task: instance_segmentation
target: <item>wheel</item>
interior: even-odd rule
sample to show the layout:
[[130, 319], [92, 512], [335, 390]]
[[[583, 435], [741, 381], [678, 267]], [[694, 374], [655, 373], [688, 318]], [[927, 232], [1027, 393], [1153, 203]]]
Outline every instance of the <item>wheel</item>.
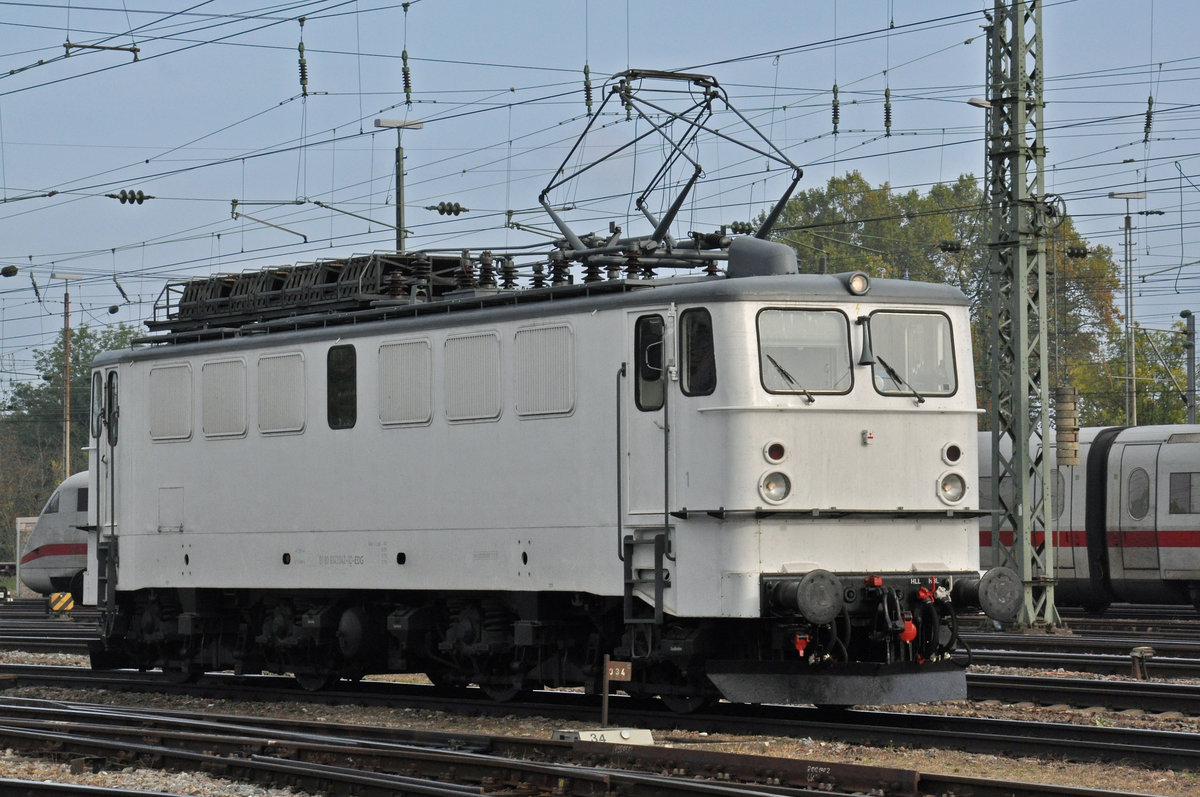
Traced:
[[467, 685], [459, 678], [444, 671], [427, 671], [425, 675], [433, 686], [439, 689], [448, 690], [461, 689]]
[[321, 691], [327, 688], [338, 680], [336, 674], [328, 672], [321, 673], [315, 672], [307, 673], [294, 673], [293, 676], [300, 687], [306, 691], [313, 692]]
[[480, 687], [493, 701], [501, 703], [510, 702], [515, 698], [523, 691], [521, 686], [508, 683], [481, 683]]
[[679, 714], [689, 714], [701, 711], [711, 707], [716, 702], [716, 698], [706, 695], [663, 694], [658, 696], [660, 701], [673, 712]]
[[193, 668], [188, 664], [169, 664], [162, 667], [162, 678], [168, 683], [176, 685], [180, 685], [196, 683], [204, 673]]

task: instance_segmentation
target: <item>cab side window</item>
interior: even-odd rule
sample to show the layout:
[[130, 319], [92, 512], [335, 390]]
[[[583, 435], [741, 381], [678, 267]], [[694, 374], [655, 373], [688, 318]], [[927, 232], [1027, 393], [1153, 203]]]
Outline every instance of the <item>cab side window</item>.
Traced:
[[654, 411], [662, 408], [664, 400], [664, 320], [659, 314], [639, 317], [635, 325], [634, 358], [635, 398], [637, 407], [644, 411]]
[[680, 318], [681, 358], [683, 369], [681, 384], [682, 393], [689, 396], [698, 396], [709, 395], [714, 392], [717, 380], [711, 316], [707, 309], [689, 309], [682, 313]]

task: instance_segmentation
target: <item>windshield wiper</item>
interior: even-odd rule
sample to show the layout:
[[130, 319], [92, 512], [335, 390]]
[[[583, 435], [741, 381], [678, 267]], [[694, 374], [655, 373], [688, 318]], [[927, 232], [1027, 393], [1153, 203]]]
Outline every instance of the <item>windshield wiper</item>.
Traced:
[[887, 373], [899, 387], [907, 387], [911, 392], [912, 396], [916, 398], [916, 403], [919, 405], [925, 402], [925, 400], [912, 385], [902, 378], [894, 368], [887, 363], [882, 356], [875, 355], [875, 359], [884, 367]]
[[786, 370], [769, 354], [764, 354], [766, 358], [788, 384], [793, 386], [800, 390], [805, 396], [809, 404], [815, 403], [815, 397], [794, 379], [790, 373]]

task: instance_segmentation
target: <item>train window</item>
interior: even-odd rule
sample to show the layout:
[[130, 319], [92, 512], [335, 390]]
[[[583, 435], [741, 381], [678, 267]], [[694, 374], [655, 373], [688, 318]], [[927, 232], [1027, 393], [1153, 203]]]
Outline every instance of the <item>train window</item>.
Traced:
[[91, 415], [91, 436], [96, 439], [100, 437], [104, 419], [103, 390], [103, 374], [97, 370], [92, 376]]
[[1169, 514], [1195, 514], [1200, 513], [1200, 473], [1192, 472], [1184, 472], [1182, 473], [1171, 473], [1169, 477]]
[[59, 512], [60, 502], [60, 491], [55, 491], [55, 492], [48, 501], [42, 512], [43, 515], [56, 514]]
[[939, 313], [924, 313], [879, 311], [871, 315], [871, 340], [875, 361], [873, 368], [875, 389], [883, 395], [910, 395], [914, 391], [923, 396], [947, 396], [956, 393], [957, 381], [951, 327], [948, 317]]
[[1065, 508], [1065, 494], [1066, 490], [1064, 477], [1061, 469], [1055, 468], [1053, 472], [1053, 478], [1051, 484], [1051, 498], [1053, 517], [1057, 518], [1061, 518]]
[[327, 418], [330, 429], [346, 429], [355, 427], [357, 412], [357, 396], [356, 351], [353, 345], [339, 345], [329, 348], [327, 356]]
[[842, 312], [828, 310], [765, 309], [759, 313], [757, 322], [760, 353], [760, 378], [764, 388], [771, 393], [846, 393], [852, 388], [852, 379], [848, 320]]
[[1130, 472], [1128, 480], [1128, 513], [1134, 519], [1142, 519], [1148, 514], [1150, 502], [1150, 481], [1147, 472], [1141, 468], [1135, 468]]
[[111, 370], [107, 376], [104, 403], [106, 411], [107, 441], [110, 446], [115, 446], [118, 439], [119, 411], [118, 396], [118, 376], [116, 370]]
[[709, 395], [714, 392], [716, 384], [716, 369], [711, 316], [707, 309], [688, 309], [680, 315], [680, 332], [681, 360], [683, 367], [681, 379], [681, 390], [685, 395], [694, 396]]
[[663, 318], [657, 314], [639, 317], [635, 326], [634, 356], [635, 370], [635, 401], [638, 408], [644, 411], [654, 411], [662, 408], [664, 401], [664, 371], [663, 367], [664, 327]]
[[86, 512], [88, 508], [88, 487], [81, 487], [76, 494], [76, 511], [80, 513]]

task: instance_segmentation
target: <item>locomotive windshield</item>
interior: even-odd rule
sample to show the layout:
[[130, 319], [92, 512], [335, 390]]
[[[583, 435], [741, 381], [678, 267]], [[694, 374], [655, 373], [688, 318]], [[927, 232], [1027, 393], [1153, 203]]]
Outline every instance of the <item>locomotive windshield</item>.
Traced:
[[760, 372], [763, 387], [770, 393], [796, 393], [809, 396], [813, 393], [847, 393], [852, 385], [848, 318], [839, 311], [819, 310], [765, 309], [758, 315], [758, 333], [760, 353]]
[[952, 395], [956, 390], [956, 371], [949, 318], [939, 313], [915, 313], [880, 311], [871, 315], [870, 332], [875, 361], [873, 369], [875, 389], [885, 395], [912, 395], [914, 390], [921, 395]]

